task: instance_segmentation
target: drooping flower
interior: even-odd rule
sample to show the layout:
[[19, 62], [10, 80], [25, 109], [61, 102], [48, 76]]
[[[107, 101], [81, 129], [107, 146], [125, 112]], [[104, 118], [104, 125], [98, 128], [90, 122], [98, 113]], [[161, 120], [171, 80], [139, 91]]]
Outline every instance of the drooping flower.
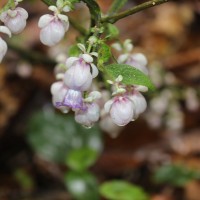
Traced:
[[[5, 41], [0, 37], [0, 64], [7, 51], [7, 45]], [[11, 33], [9, 29], [5, 26], [0, 26], [0, 33], [2, 33], [6, 34], [10, 37], [11, 37]]]
[[26, 25], [26, 21], [28, 17], [28, 12], [24, 9], [20, 7], [16, 7], [16, 8], [12, 10], [10, 9], [6, 11], [1, 14], [0, 19], [10, 30], [13, 34], [17, 34], [23, 31]]
[[69, 24], [68, 17], [65, 15], [60, 14], [56, 15], [55, 15], [46, 14], [41, 17], [40, 18], [38, 24], [39, 28], [41, 28], [40, 35], [40, 39], [42, 43], [48, 46], [52, 46], [55, 45], [62, 40], [65, 34], [69, 27]]
[[[69, 88], [74, 90], [85, 91], [89, 89], [91, 85], [92, 81], [93, 78], [97, 76], [98, 72], [96, 66], [85, 61], [86, 60], [84, 56], [81, 58], [70, 57], [67, 61], [66, 65], [70, 68], [66, 71], [64, 78], [64, 82]], [[92, 72], [91, 74], [91, 69], [89, 68], [92, 68]], [[87, 56], [87, 60], [88, 62], [88, 58]], [[94, 60], [90, 60], [91, 62]]]
[[77, 110], [75, 113], [75, 120], [79, 123], [87, 127], [92, 127], [94, 123], [98, 121], [99, 120], [100, 110], [100, 109], [97, 103], [85, 103], [85, 105], [86, 109], [82, 110]]
[[133, 102], [125, 95], [120, 95], [122, 96], [117, 96], [107, 102], [106, 103], [104, 106], [105, 111], [110, 113], [111, 119], [112, 117], [113, 122], [119, 126], [124, 126], [134, 119], [135, 111]]

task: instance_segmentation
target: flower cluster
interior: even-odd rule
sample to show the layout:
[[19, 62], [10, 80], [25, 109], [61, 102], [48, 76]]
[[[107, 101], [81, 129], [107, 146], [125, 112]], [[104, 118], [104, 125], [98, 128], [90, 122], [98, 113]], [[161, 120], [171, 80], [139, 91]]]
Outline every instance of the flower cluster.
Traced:
[[[0, 21], [4, 23], [4, 26], [0, 26], [0, 33], [4, 33], [11, 37], [11, 34], [17, 34], [21, 33], [24, 29], [26, 25], [26, 21], [28, 17], [28, 14], [26, 10], [20, 7], [17, 7], [18, 3], [22, 0], [15, 0], [15, 6], [11, 9], [9, 9], [0, 14]], [[7, 51], [7, 45], [5, 41], [0, 37], [0, 62], [1, 62]]]
[[[60, 81], [52, 84], [51, 91], [53, 98], [53, 105], [64, 113], [67, 113], [71, 110], [75, 112], [75, 120], [79, 123], [87, 127], [91, 127], [96, 122], [100, 119], [100, 124], [104, 129], [105, 122], [111, 130], [116, 129], [116, 126], [124, 126], [138, 118], [141, 113], [145, 111], [147, 104], [144, 96], [140, 93], [148, 90], [146, 86], [126, 85], [122, 83], [123, 78], [121, 75], [114, 81], [108, 80], [107, 82], [111, 85], [112, 97], [110, 100], [110, 94], [105, 94], [99, 83], [92, 81], [98, 74], [98, 70], [94, 63], [94, 57], [98, 59], [98, 54], [95, 52], [87, 53], [85, 46], [82, 44], [78, 44], [78, 46], [83, 52], [77, 57], [69, 57], [64, 64], [57, 67], [56, 76]], [[148, 72], [146, 66], [147, 63], [146, 58], [143, 54], [137, 54], [135, 58], [129, 51], [129, 56], [143, 73]], [[102, 92], [92, 91], [92, 88], [98, 88], [96, 89]], [[122, 55], [117, 59], [119, 60]], [[146, 62], [144, 64], [144, 58]], [[130, 43], [125, 42], [129, 45]], [[135, 64], [131, 66], [135, 66]]]

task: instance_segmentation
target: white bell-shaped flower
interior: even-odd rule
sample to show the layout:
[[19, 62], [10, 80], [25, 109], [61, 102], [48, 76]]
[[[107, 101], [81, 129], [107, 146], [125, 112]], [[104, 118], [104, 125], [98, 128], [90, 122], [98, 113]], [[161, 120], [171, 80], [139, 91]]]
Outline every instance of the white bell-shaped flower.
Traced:
[[[90, 70], [90, 65], [87, 63], [81, 58], [80, 59], [76, 59], [69, 67], [68, 65], [69, 69], [66, 72], [64, 77], [64, 81], [65, 83], [69, 88], [74, 90], [85, 91], [89, 89], [91, 85], [93, 77]], [[70, 60], [70, 61], [74, 59], [69, 58]]]
[[132, 101], [126, 96], [117, 96], [113, 99], [108, 101], [104, 106], [105, 111], [110, 113], [111, 119], [112, 117], [113, 122], [119, 126], [123, 126], [127, 125], [130, 121], [132, 121], [134, 114], [135, 110], [134, 109], [134, 105]]
[[63, 15], [61, 15], [62, 17], [62, 19], [56, 16], [46, 14], [41, 17], [40, 18], [38, 24], [39, 28], [41, 28], [40, 35], [40, 39], [42, 43], [48, 46], [53, 46], [55, 45], [62, 40], [65, 34], [69, 27], [69, 22], [67, 16], [63, 17]]
[[79, 123], [87, 127], [92, 127], [94, 123], [98, 121], [99, 119], [100, 112], [100, 108], [99, 108], [98, 104], [94, 103], [87, 103], [85, 104], [86, 108], [87, 109], [81, 110], [77, 110], [75, 114], [75, 120]]
[[0, 19], [10, 30], [13, 34], [17, 34], [23, 31], [26, 25], [26, 21], [28, 17], [28, 12], [24, 9], [20, 7], [18, 7], [12, 10], [10, 9], [6, 11], [1, 14]]

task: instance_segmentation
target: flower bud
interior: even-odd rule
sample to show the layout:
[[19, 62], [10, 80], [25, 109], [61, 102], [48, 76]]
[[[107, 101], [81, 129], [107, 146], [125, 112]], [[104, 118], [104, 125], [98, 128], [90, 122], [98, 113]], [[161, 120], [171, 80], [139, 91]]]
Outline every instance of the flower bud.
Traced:
[[46, 14], [41, 17], [38, 23], [38, 25], [41, 29], [40, 34], [40, 39], [42, 43], [48, 46], [53, 46], [55, 45], [62, 40], [64, 36], [66, 31], [68, 30], [69, 26], [69, 22], [65, 20], [61, 20], [61, 19], [57, 17], [52, 15]]
[[23, 31], [26, 25], [26, 21], [28, 17], [28, 14], [26, 10], [20, 7], [18, 7], [13, 10], [10, 10], [10, 9], [2, 13], [0, 17], [1, 21], [8, 27], [13, 34], [17, 34]]

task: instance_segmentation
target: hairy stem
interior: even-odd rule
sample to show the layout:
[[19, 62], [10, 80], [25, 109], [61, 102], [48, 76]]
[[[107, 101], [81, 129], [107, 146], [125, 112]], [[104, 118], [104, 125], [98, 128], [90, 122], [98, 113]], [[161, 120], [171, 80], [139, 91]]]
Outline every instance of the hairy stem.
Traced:
[[135, 6], [132, 8], [123, 12], [116, 14], [115, 15], [102, 18], [101, 22], [114, 23], [118, 21], [119, 20], [136, 13], [151, 7], [162, 4], [163, 3], [165, 3], [169, 1], [170, 0], [153, 0], [146, 2], [139, 5]]

